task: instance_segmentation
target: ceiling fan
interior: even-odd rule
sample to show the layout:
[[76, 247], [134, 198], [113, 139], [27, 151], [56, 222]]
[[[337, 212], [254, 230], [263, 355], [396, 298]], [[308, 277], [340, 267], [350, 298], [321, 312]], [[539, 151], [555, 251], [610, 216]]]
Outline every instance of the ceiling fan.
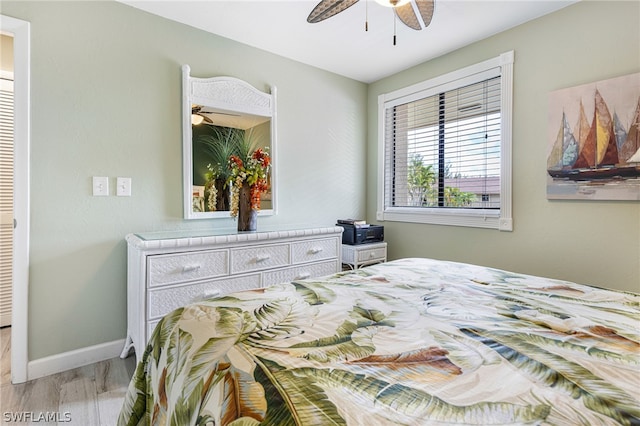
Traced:
[[192, 113], [191, 120], [194, 125], [201, 124], [203, 121], [209, 124], [213, 124], [213, 122], [210, 118], [206, 116], [204, 111], [202, 111], [202, 106], [194, 104], [193, 106], [192, 104]]
[[[192, 104], [192, 109], [191, 120], [192, 124], [197, 125], [203, 123], [211, 125], [227, 125], [232, 122], [236, 117], [242, 117], [242, 115], [234, 112], [230, 112], [209, 108], [205, 110], [206, 106], [196, 104]], [[215, 124], [210, 116], [214, 116], [215, 120]]]
[[[376, 0], [376, 2], [385, 6], [392, 7], [395, 14], [405, 25], [414, 30], [420, 30], [427, 27], [431, 22], [434, 11], [434, 4], [435, 0]], [[308, 23], [318, 23], [339, 13], [345, 10], [360, 0], [321, 0], [310, 13], [307, 19]], [[365, 21], [365, 30], [368, 30], [368, 23]], [[420, 17], [416, 14], [416, 10]]]

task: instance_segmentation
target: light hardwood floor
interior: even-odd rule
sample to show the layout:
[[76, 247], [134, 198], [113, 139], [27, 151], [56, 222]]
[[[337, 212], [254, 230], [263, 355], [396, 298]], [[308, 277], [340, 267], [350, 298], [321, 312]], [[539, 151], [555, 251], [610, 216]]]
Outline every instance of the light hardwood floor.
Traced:
[[[124, 360], [115, 358], [16, 385], [11, 385], [10, 372], [10, 341], [11, 327], [0, 328], [0, 424], [5, 425], [53, 425], [112, 426], [116, 424], [118, 416], [128, 384], [135, 368], [135, 356], [130, 356]], [[18, 422], [16, 416], [31, 416], [38, 421]], [[47, 416], [58, 418], [59, 422], [41, 420]]]

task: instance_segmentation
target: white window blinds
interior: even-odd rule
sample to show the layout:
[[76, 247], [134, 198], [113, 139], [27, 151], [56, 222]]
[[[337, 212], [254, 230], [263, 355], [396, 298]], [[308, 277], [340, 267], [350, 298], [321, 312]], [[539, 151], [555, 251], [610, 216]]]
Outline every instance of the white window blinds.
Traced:
[[386, 177], [386, 206], [403, 207], [478, 208], [500, 208], [500, 114], [501, 96], [500, 77], [493, 77], [483, 81], [410, 101], [391, 105], [385, 109]]
[[13, 235], [13, 191], [14, 181], [13, 176], [14, 170], [13, 127], [13, 81], [0, 78], [0, 326], [11, 325], [12, 299]]
[[379, 157], [378, 194], [376, 219], [381, 220], [490, 228], [508, 231], [512, 230], [511, 203], [511, 130], [514, 52], [510, 51], [494, 58], [406, 87], [378, 96], [379, 126], [378, 149]]

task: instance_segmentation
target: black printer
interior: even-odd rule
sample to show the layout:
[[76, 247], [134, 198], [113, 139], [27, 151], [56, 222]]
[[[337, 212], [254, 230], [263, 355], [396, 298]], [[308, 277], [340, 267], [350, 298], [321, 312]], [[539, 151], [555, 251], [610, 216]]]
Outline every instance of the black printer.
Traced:
[[347, 219], [345, 220], [338, 220], [336, 225], [344, 228], [344, 231], [342, 235], [342, 244], [354, 245], [385, 241], [384, 240], [384, 226], [363, 223], [359, 221]]

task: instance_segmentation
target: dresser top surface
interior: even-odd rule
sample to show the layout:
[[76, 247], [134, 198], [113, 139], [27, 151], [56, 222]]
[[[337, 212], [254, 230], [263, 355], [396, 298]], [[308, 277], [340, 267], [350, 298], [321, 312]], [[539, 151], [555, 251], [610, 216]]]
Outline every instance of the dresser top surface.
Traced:
[[141, 240], [148, 241], [163, 240], [185, 238], [194, 238], [212, 236], [218, 236], [235, 234], [239, 234], [241, 233], [230, 228], [226, 229], [220, 228], [222, 229], [204, 229], [182, 230], [177, 230], [155, 231], [150, 232], [134, 233], [134, 235]]
[[287, 233], [299, 231], [301, 232], [316, 231], [325, 231], [337, 227], [318, 227], [275, 226], [271, 227], [264, 227], [257, 231], [245, 232], [240, 232], [233, 228], [204, 229], [195, 229], [171, 230], [150, 232], [134, 233], [133, 235], [142, 240], [148, 241], [187, 238], [197, 238], [213, 236], [244, 236], [265, 234], [280, 233], [282, 232]]
[[335, 226], [327, 227], [316, 227], [310, 228], [278, 226], [273, 228], [265, 227], [255, 232], [239, 232], [234, 229], [211, 229], [177, 230], [154, 232], [136, 233], [127, 235], [126, 239], [129, 244], [145, 248], [155, 248], [171, 246], [193, 246], [250, 241], [259, 241], [283, 238], [289, 238], [333, 234], [340, 234], [344, 228]]

